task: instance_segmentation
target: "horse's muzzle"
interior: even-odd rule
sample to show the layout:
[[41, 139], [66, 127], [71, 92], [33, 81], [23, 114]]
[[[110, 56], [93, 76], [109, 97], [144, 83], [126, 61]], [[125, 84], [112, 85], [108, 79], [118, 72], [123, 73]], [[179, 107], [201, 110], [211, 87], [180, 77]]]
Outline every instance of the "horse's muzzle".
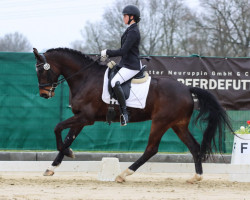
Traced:
[[42, 93], [41, 92], [40, 96], [46, 99], [50, 98], [48, 94]]
[[40, 97], [42, 97], [46, 99], [48, 99], [54, 96], [55, 95], [54, 91], [44, 90], [45, 89], [40, 89], [39, 91]]

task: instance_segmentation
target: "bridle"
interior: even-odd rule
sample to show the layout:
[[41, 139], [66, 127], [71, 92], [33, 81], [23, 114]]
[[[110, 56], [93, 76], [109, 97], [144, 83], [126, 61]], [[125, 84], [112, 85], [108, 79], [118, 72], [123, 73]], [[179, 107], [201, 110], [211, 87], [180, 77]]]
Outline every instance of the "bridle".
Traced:
[[[45, 70], [49, 72], [48, 73], [47, 79], [48, 83], [42, 84], [39, 83], [39, 89], [42, 89], [49, 92], [49, 97], [52, 97], [52, 91], [53, 93], [58, 85], [58, 83], [53, 81], [52, 76], [57, 76], [57, 74], [51, 69], [53, 68], [51, 68], [49, 63], [47, 63], [46, 56], [45, 58], [44, 54], [40, 54], [43, 59], [43, 62], [39, 64], [36, 64], [36, 67], [40, 72], [42, 67], [44, 71]], [[49, 87], [50, 85], [50, 88], [48, 89], [45, 87]]]
[[[52, 97], [52, 92], [54, 92], [57, 86], [61, 84], [65, 81], [71, 78], [79, 73], [83, 70], [88, 68], [92, 65], [99, 60], [100, 60], [101, 56], [100, 55], [96, 55], [98, 56], [98, 59], [93, 61], [82, 69], [73, 74], [68, 77], [64, 78], [64, 77], [56, 82], [53, 81], [52, 76], [58, 76], [53, 70], [50, 66], [50, 64], [48, 63], [44, 54], [40, 54], [43, 59], [43, 62], [39, 64], [36, 64], [36, 68], [39, 70], [42, 70], [39, 68], [42, 68], [47, 71], [49, 72], [47, 78], [48, 83], [42, 84], [39, 83], [39, 89], [42, 89], [49, 92], [49, 97]], [[50, 88], [48, 89], [45, 87], [49, 87], [50, 85]]]

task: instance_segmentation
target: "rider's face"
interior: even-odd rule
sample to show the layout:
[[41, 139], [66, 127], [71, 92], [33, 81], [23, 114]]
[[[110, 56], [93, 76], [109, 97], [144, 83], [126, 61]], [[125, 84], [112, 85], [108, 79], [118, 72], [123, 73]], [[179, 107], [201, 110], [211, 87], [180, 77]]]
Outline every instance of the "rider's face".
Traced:
[[129, 16], [125, 14], [123, 17], [123, 20], [125, 24], [128, 24], [129, 18]]

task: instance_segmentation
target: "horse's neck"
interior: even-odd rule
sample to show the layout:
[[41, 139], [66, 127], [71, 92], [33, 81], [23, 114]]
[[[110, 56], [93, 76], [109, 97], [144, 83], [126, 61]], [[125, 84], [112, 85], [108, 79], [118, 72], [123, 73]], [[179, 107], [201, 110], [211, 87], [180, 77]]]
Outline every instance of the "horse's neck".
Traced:
[[[66, 70], [62, 74], [67, 80], [71, 93], [72, 97], [73, 97], [80, 91], [78, 90], [83, 90], [89, 85], [86, 83], [94, 80], [95, 81], [95, 85], [98, 86], [102, 85], [105, 69], [103, 66], [99, 66], [97, 63], [93, 63], [92, 66], [87, 67], [89, 68], [82, 68], [82, 66], [74, 66], [73, 70], [72, 71]], [[85, 65], [87, 66], [92, 63], [89, 63]]]

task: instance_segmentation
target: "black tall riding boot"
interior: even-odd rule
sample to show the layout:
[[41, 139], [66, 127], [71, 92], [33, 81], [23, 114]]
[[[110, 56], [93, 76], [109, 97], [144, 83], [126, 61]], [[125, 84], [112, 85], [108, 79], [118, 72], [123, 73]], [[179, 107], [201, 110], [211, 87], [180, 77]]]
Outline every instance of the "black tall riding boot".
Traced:
[[125, 96], [119, 81], [117, 83], [116, 81], [115, 87], [113, 89], [117, 99], [120, 105], [120, 109], [121, 113], [120, 120], [122, 126], [123, 126], [127, 125], [128, 119], [128, 113], [126, 109], [126, 103]]

